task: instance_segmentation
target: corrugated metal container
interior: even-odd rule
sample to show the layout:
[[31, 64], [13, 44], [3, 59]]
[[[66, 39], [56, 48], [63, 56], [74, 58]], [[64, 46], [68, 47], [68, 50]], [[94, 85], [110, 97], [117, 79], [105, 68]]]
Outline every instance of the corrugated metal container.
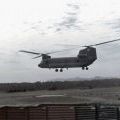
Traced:
[[77, 120], [95, 120], [96, 118], [96, 111], [95, 106], [91, 105], [79, 105], [75, 107], [76, 119]]
[[75, 120], [75, 115], [74, 106], [62, 106], [58, 105], [60, 106], [48, 106], [47, 109], [48, 113], [47, 111], [48, 119], [49, 120]]
[[36, 106], [17, 107], [1, 107], [0, 110], [0, 120], [120, 120], [120, 113], [119, 106], [106, 106], [100, 105], [82, 104], [45, 104], [34, 107]]
[[24, 108], [17, 108], [11, 107], [8, 107], [0, 109], [0, 120], [26, 120], [26, 113]]
[[5, 108], [0, 108], [0, 120], [6, 120], [6, 115], [7, 117], [6, 113]]
[[117, 112], [117, 108], [113, 107], [109, 107], [101, 106], [99, 109], [99, 120], [117, 120], [117, 115], [118, 117]]
[[46, 111], [46, 107], [32, 107], [28, 108], [28, 120], [47, 120], [46, 117], [47, 119]]

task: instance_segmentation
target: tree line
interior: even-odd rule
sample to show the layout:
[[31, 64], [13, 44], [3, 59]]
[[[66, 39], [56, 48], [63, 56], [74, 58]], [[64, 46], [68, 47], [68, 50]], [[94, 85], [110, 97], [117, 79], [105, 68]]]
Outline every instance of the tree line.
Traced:
[[95, 79], [91, 80], [81, 80], [81, 79], [76, 81], [72, 80], [73, 81], [51, 81], [41, 82], [39, 81], [31, 83], [23, 82], [25, 83], [0, 83], [0, 91], [9, 92], [24, 92], [29, 91], [46, 90], [56, 90], [73, 89], [86, 89], [101, 88], [112, 87], [116, 87], [120, 86], [120, 77], [119, 79], [117, 78], [114, 78], [110, 79], [103, 79], [99, 80]]

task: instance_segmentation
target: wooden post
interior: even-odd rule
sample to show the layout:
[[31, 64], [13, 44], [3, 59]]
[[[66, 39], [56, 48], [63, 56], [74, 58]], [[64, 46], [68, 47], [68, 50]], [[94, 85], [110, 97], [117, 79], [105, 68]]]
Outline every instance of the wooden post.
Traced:
[[26, 108], [25, 109], [25, 120], [29, 120], [29, 107], [28, 107]]
[[116, 108], [117, 112], [116, 110], [117, 114], [117, 120], [120, 120], [120, 118], [119, 107]]
[[76, 108], [76, 106], [74, 106], [74, 116], [75, 120], [77, 120]]
[[8, 120], [8, 107], [6, 107], [5, 110], [5, 120]]
[[95, 120], [98, 120], [99, 118], [99, 110], [100, 108], [96, 103], [95, 108]]
[[46, 109], [45, 113], [46, 111], [46, 120], [48, 120], [48, 108], [47, 105], [45, 111]]

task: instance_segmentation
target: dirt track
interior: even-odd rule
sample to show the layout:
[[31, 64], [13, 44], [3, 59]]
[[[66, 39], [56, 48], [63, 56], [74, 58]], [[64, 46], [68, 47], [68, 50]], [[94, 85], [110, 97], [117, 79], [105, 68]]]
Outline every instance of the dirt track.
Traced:
[[34, 105], [46, 103], [99, 103], [116, 104], [120, 104], [120, 87], [109, 88], [93, 89], [81, 90], [77, 89], [73, 90], [65, 90], [47, 91], [39, 91], [15, 93], [0, 93], [0, 105], [4, 106], [9, 105]]

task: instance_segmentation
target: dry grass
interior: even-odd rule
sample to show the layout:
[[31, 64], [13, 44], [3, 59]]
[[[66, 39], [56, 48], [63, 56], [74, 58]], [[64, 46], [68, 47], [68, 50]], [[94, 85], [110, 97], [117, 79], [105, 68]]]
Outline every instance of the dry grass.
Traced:
[[[53, 103], [94, 103], [111, 104], [120, 104], [120, 87], [113, 87], [111, 88], [107, 88], [91, 89], [81, 90], [77, 89], [71, 90], [65, 90], [47, 91], [37, 91], [31, 92], [7, 93], [1, 93], [0, 96], [0, 105], [34, 105], [38, 104]], [[40, 96], [43, 95], [45, 96]], [[51, 95], [53, 96], [50, 96]], [[56, 95], [58, 96], [55, 96]]]

